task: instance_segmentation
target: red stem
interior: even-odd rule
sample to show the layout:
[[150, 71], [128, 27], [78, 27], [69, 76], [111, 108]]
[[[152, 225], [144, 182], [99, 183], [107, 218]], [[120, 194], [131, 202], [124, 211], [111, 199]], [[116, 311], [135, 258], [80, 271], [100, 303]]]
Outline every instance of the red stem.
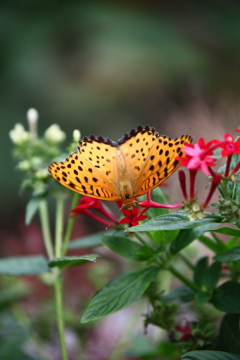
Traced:
[[228, 157], [227, 161], [226, 168], [224, 176], [227, 177], [228, 177], [229, 173], [230, 167], [232, 156], [232, 155], [231, 153]]
[[193, 169], [188, 171], [190, 172], [190, 199], [194, 199], [195, 195], [195, 180], [197, 172], [197, 170]]

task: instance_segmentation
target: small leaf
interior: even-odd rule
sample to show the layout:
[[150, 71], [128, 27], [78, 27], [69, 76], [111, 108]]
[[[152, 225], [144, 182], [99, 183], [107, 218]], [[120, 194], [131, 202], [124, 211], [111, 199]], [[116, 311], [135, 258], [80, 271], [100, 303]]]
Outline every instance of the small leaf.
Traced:
[[220, 253], [215, 256], [214, 259], [220, 262], [229, 263], [227, 262], [239, 261], [240, 259], [240, 246], [236, 246], [236, 247], [226, 251]]
[[123, 274], [111, 280], [107, 285], [97, 292], [90, 302], [87, 309], [82, 318], [81, 323], [82, 324], [95, 320], [114, 313], [123, 309], [127, 307], [133, 303], [141, 297], [147, 288], [154, 279], [159, 271], [158, 267], [150, 266], [143, 269]]
[[194, 295], [195, 293], [191, 289], [184, 285], [182, 285], [170, 293], [166, 295], [162, 295], [161, 298], [162, 301], [166, 302], [171, 301], [188, 302], [193, 300], [194, 299]]
[[38, 256], [33, 256], [13, 257], [5, 258], [0, 260], [0, 273], [10, 275], [31, 275], [45, 273], [51, 271], [49, 267], [48, 266], [48, 262], [47, 260], [44, 256], [40, 255]]
[[239, 229], [235, 229], [228, 227], [221, 227], [221, 228], [210, 230], [209, 231], [223, 234], [228, 235], [240, 237], [240, 231]]
[[180, 360], [240, 360], [240, 356], [238, 355], [232, 354], [227, 352], [217, 351], [201, 350], [203, 351], [192, 351], [185, 354], [181, 356]]
[[147, 235], [154, 241], [159, 244], [166, 244], [170, 243], [177, 238], [178, 234], [179, 234], [179, 230], [161, 230], [157, 231], [151, 231], [147, 232]]
[[232, 281], [227, 281], [213, 291], [212, 304], [218, 309], [225, 312], [228, 312], [236, 314], [240, 314], [240, 284]]
[[209, 224], [205, 225], [190, 229], [186, 229], [180, 230], [179, 234], [175, 240], [170, 244], [170, 254], [175, 255], [179, 252], [184, 248], [186, 247], [195, 240], [199, 238], [204, 232], [209, 230], [209, 228], [210, 228], [216, 225], [217, 224]]
[[115, 236], [108, 236], [104, 235], [100, 238], [102, 242], [102, 243], [114, 252], [128, 259], [139, 261], [143, 261], [149, 259], [155, 255], [151, 248], [146, 245], [146, 246], [129, 239], [125, 237]]
[[217, 262], [213, 262], [210, 267], [207, 269], [204, 281], [204, 286], [207, 291], [213, 290], [217, 283], [221, 275], [221, 267], [222, 269], [221, 263]]
[[91, 261], [95, 262], [97, 257], [100, 256], [97, 254], [89, 254], [91, 255], [73, 256], [67, 256], [59, 258], [56, 258], [50, 261], [48, 264], [49, 267], [57, 267], [61, 268], [70, 267], [81, 265], [89, 261]]
[[195, 298], [196, 302], [199, 307], [201, 307], [207, 303], [212, 297], [212, 295], [206, 291], [201, 291], [197, 293], [196, 292]]
[[207, 270], [208, 261], [208, 257], [203, 257], [197, 262], [194, 273], [194, 282], [200, 287], [202, 287], [204, 284], [206, 274]]
[[32, 219], [37, 211], [41, 202], [42, 201], [47, 197], [44, 195], [40, 195], [42, 196], [33, 197], [28, 203], [26, 208], [25, 223], [27, 225], [29, 225], [30, 224]]
[[234, 314], [230, 314], [228, 313], [223, 317], [217, 342], [217, 350], [229, 352], [240, 355], [240, 334], [239, 323], [240, 317]]
[[209, 224], [215, 224], [215, 226], [219, 225], [220, 220], [216, 219], [217, 218], [206, 217], [200, 220], [190, 221], [188, 215], [183, 211], [177, 211], [179, 212], [164, 215], [156, 217], [140, 225], [128, 229], [125, 231], [135, 232], [142, 231], [165, 230], [170, 230], [187, 229]]

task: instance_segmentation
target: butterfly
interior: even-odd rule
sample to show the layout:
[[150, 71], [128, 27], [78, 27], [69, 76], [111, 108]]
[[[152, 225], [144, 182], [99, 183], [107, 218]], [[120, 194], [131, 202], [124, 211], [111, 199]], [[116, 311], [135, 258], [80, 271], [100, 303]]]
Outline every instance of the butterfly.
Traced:
[[179, 161], [175, 158], [178, 156], [184, 156], [183, 149], [185, 143], [191, 143], [192, 139], [189, 135], [183, 135], [176, 139], [158, 134], [153, 127], [139, 125], [136, 129], [133, 129], [127, 133], [116, 143], [108, 138], [92, 135], [85, 137], [79, 141], [78, 152], [73, 153], [63, 162], [55, 162], [50, 165], [48, 169], [53, 178], [66, 187], [80, 194], [95, 198], [102, 200], [117, 201], [121, 200], [125, 209], [132, 210], [136, 205], [136, 197], [146, 194], [150, 190], [158, 186], [170, 176], [179, 167]]

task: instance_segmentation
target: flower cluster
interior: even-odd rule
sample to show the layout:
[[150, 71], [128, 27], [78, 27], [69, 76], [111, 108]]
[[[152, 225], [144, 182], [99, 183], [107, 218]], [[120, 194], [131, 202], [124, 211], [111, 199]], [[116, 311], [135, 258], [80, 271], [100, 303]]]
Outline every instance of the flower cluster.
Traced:
[[[176, 158], [181, 161], [181, 165], [186, 167], [189, 171], [190, 181], [190, 186], [189, 197], [186, 188], [186, 178], [185, 174], [181, 169], [179, 172], [179, 180], [185, 202], [184, 203], [184, 210], [189, 213], [191, 219], [193, 220], [202, 218], [204, 215], [203, 211], [209, 204], [214, 193], [217, 188], [222, 189], [220, 201], [221, 204], [226, 204], [225, 200], [230, 201], [230, 202], [235, 200], [226, 198], [226, 194], [230, 193], [226, 190], [229, 186], [229, 182], [237, 182], [237, 173], [240, 167], [240, 162], [238, 156], [240, 153], [240, 140], [234, 140], [233, 136], [226, 132], [222, 141], [216, 140], [212, 140], [206, 144], [203, 138], [200, 138], [195, 145], [187, 144], [184, 148], [186, 156]], [[208, 176], [211, 182], [209, 192], [204, 202], [200, 206], [197, 201], [195, 190], [195, 181], [197, 173], [200, 169]], [[216, 165], [217, 158], [215, 156], [214, 151], [221, 148], [220, 157], [227, 157], [226, 165], [217, 172], [213, 171], [212, 167]], [[237, 157], [233, 160], [234, 153]], [[221, 207], [222, 212], [226, 210]], [[228, 216], [229, 214], [229, 208], [228, 210]]]
[[[41, 138], [38, 136], [37, 127], [39, 115], [36, 109], [32, 108], [28, 110], [27, 115], [29, 130], [26, 130], [22, 124], [17, 123], [9, 133], [10, 138], [14, 145], [14, 155], [18, 161], [17, 169], [24, 173], [24, 179], [22, 183], [22, 189], [29, 189], [33, 191], [33, 195], [36, 196], [45, 194], [48, 190], [48, 180], [51, 178], [48, 172], [47, 167], [52, 160], [60, 156], [62, 153], [60, 146], [66, 138], [66, 133], [62, 131], [59, 125], [54, 124], [47, 128]], [[79, 130], [77, 135], [79, 135], [78, 140], [80, 136]]]

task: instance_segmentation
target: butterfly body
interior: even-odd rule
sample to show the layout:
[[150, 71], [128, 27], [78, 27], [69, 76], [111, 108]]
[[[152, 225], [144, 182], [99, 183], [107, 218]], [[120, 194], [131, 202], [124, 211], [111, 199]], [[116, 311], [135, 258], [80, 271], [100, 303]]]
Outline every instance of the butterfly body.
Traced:
[[153, 127], [139, 125], [136, 129], [133, 129], [119, 140], [117, 144], [109, 139], [98, 136], [91, 135], [80, 140], [78, 147], [78, 153], [73, 153], [67, 158], [65, 162], [53, 163], [49, 166], [49, 171], [54, 178], [63, 185], [78, 193], [103, 200], [114, 201], [122, 200], [124, 208], [131, 210], [137, 203], [136, 198], [159, 185], [169, 177], [179, 167], [179, 162], [175, 158], [183, 155], [182, 149], [185, 143], [192, 143], [192, 137], [185, 135], [175, 139], [165, 136], [160, 136]]

